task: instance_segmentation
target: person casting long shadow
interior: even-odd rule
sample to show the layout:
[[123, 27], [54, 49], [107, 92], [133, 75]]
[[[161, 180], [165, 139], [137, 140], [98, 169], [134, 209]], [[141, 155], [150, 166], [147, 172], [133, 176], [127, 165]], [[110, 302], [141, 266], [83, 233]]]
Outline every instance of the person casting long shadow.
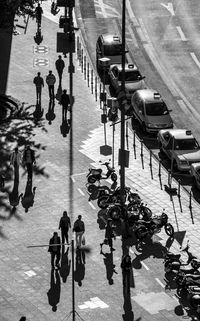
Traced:
[[77, 248], [76, 251], [76, 268], [74, 272], [74, 280], [79, 284], [77, 285], [82, 286], [82, 282], [84, 278], [85, 274], [85, 255], [84, 251], [81, 250], [81, 248]]
[[68, 275], [69, 276], [71, 265], [71, 259], [68, 258], [69, 246], [66, 251], [65, 253], [64, 250], [64, 246], [62, 246], [62, 253], [61, 260], [60, 275], [64, 284], [65, 283], [66, 283]]
[[114, 284], [113, 277], [114, 272], [116, 274], [118, 273], [115, 270], [115, 265], [113, 263], [113, 252], [109, 253], [104, 253], [102, 250], [101, 253], [104, 257], [104, 262], [106, 269], [106, 275], [108, 282], [110, 285]]
[[36, 103], [36, 107], [34, 112], [33, 113], [34, 118], [37, 122], [38, 121], [43, 117], [44, 110], [41, 106], [41, 101], [37, 102]]
[[49, 102], [48, 112], [46, 114], [46, 120], [48, 120], [49, 125], [51, 125], [53, 120], [57, 117], [56, 116], [54, 112], [55, 105], [55, 101], [54, 99], [50, 99]]
[[16, 208], [19, 204], [20, 198], [22, 197], [23, 193], [19, 194], [19, 176], [15, 171], [14, 178], [14, 182], [12, 191], [10, 192], [8, 196], [9, 196], [9, 202], [12, 207], [13, 207], [12, 209], [13, 213], [16, 209]]
[[53, 306], [52, 307], [52, 311], [55, 312], [57, 311], [57, 306], [60, 300], [61, 284], [60, 280], [60, 276], [58, 270], [51, 269], [51, 277], [50, 288], [48, 292], [47, 293], [49, 305]]
[[25, 210], [25, 212], [28, 212], [28, 209], [33, 206], [34, 202], [35, 193], [36, 187], [33, 187], [32, 189], [32, 180], [27, 180], [27, 182], [24, 195], [22, 193], [22, 196], [21, 203]]

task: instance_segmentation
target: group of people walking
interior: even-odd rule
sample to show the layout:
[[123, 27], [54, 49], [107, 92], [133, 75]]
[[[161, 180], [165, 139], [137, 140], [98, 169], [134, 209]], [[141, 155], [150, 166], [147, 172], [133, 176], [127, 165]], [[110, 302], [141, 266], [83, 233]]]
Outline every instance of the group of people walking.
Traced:
[[14, 170], [15, 179], [18, 180], [19, 178], [19, 168], [20, 164], [25, 165], [27, 170], [28, 176], [28, 180], [32, 180], [33, 164], [37, 163], [36, 162], [35, 157], [35, 153], [33, 149], [31, 149], [30, 145], [27, 145], [24, 150], [23, 154], [19, 151], [18, 147], [15, 147], [14, 151], [11, 154], [10, 161], [10, 165], [13, 166]]
[[[59, 270], [60, 267], [59, 262], [60, 262], [61, 254], [61, 246], [64, 248], [65, 245], [70, 245], [69, 240], [69, 235], [68, 237], [69, 230], [71, 227], [71, 222], [70, 218], [67, 213], [68, 212], [64, 210], [63, 215], [60, 219], [58, 229], [62, 230], [61, 231], [61, 239], [56, 230], [53, 234], [49, 241], [49, 245], [48, 252], [50, 252], [51, 256], [51, 266], [53, 270], [56, 266]], [[82, 219], [82, 215], [79, 215], [73, 226], [73, 232], [75, 232], [76, 236], [76, 247], [78, 251], [81, 247], [83, 243], [83, 235], [85, 231], [85, 225]]]

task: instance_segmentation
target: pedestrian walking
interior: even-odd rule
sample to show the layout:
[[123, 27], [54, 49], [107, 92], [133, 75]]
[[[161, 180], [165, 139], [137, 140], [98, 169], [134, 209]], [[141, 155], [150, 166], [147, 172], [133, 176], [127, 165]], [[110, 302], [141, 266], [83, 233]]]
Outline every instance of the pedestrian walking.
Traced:
[[65, 238], [68, 245], [69, 244], [68, 237], [68, 232], [70, 227], [71, 229], [71, 222], [69, 216], [67, 215], [67, 211], [65, 211], [64, 210], [63, 215], [60, 219], [59, 225], [59, 229], [61, 229], [62, 244], [63, 243], [65, 243]]
[[32, 180], [32, 176], [33, 164], [35, 164], [35, 155], [34, 151], [30, 148], [30, 145], [27, 145], [24, 151], [23, 156], [23, 164], [26, 166], [28, 174], [28, 180]]
[[21, 152], [19, 152], [18, 147], [15, 147], [14, 151], [11, 153], [10, 162], [10, 166], [12, 165], [14, 168], [14, 175], [16, 180], [18, 181], [19, 179], [19, 166], [21, 162]]
[[41, 73], [39, 72], [38, 71], [37, 76], [34, 77], [33, 82], [35, 84], [36, 88], [36, 98], [38, 103], [38, 101], [41, 102], [41, 99], [42, 87], [44, 87], [44, 81], [42, 77], [41, 78]]
[[54, 99], [54, 85], [56, 81], [56, 77], [55, 76], [50, 69], [48, 76], [47, 74], [46, 78], [46, 82], [48, 86], [49, 92], [49, 97], [50, 99]]
[[67, 120], [67, 110], [69, 109], [70, 103], [70, 99], [68, 93], [67, 95], [67, 90], [65, 90], [67, 89], [63, 90], [63, 94], [61, 96], [60, 103], [62, 106], [62, 119], [63, 121]]
[[54, 268], [54, 262], [58, 269], [60, 268], [59, 261], [60, 261], [61, 243], [60, 237], [59, 237], [57, 232], [54, 232], [52, 237], [49, 242], [49, 247], [48, 252], [50, 252], [51, 256], [51, 264], [53, 270]]
[[73, 230], [76, 234], [76, 247], [79, 248], [81, 247], [83, 235], [85, 231], [85, 225], [83, 221], [82, 220], [82, 216], [80, 215], [78, 215], [78, 219], [74, 222]]
[[60, 84], [62, 80], [63, 69], [65, 68], [65, 64], [60, 54], [58, 57], [58, 58], [55, 63], [56, 69], [58, 73], [59, 79]]
[[111, 239], [115, 238], [114, 227], [113, 228], [113, 223], [111, 218], [108, 218], [105, 230], [105, 238], [103, 242], [104, 243], [100, 243], [101, 250], [100, 252], [102, 255], [102, 248], [104, 244], [107, 245], [109, 245], [110, 249], [111, 252], [116, 250], [113, 247], [113, 240]]

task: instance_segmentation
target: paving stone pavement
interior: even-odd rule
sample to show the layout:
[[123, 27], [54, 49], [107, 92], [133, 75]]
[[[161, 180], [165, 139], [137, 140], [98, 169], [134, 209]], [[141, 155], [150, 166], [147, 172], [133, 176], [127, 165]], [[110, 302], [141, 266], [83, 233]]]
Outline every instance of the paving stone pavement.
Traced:
[[[35, 201], [33, 206], [26, 214], [20, 202], [16, 214], [11, 218], [6, 208], [1, 208], [0, 289], [0, 321], [18, 321], [21, 315], [25, 314], [30, 321], [63, 320], [63, 311], [71, 311], [71, 287], [62, 287], [59, 309], [56, 314], [51, 311], [47, 295], [53, 276], [56, 280], [56, 274], [50, 275], [49, 256], [46, 248], [30, 251], [26, 246], [30, 244], [46, 244], [52, 232], [58, 228], [58, 220], [64, 208], [69, 208], [71, 200], [69, 190], [70, 182], [68, 161], [66, 162], [69, 146], [60, 134], [60, 125], [61, 119], [60, 106], [56, 104], [56, 118], [51, 127], [46, 121], [44, 126], [45, 130], [35, 127], [33, 133], [36, 144], [40, 144], [38, 166], [43, 169], [43, 175], [34, 175], [33, 184], [36, 188]], [[152, 163], [153, 180], [151, 176], [149, 162], [149, 153], [144, 147], [144, 170], [142, 166], [140, 155], [140, 142], [136, 137], [136, 160], [132, 149], [133, 140], [132, 133], [129, 129], [128, 135], [130, 154], [130, 160], [129, 167], [126, 171], [126, 184], [139, 193], [143, 199], [155, 214], [160, 214], [164, 208], [177, 232], [186, 231], [185, 239], [189, 239], [194, 253], [199, 256], [199, 216], [200, 206], [192, 200], [192, 210], [195, 223], [192, 225], [188, 194], [181, 187], [181, 197], [182, 213], [177, 196], [170, 197], [160, 186], [157, 161], [153, 158]], [[98, 161], [104, 159], [100, 153], [100, 146], [104, 146], [104, 129], [100, 122], [99, 102], [96, 102], [83, 78], [78, 61], [74, 60], [76, 72], [74, 79], [75, 108], [78, 112], [75, 118], [76, 125], [80, 124], [81, 112], [89, 113], [92, 107], [96, 112], [90, 114], [90, 122], [84, 120], [80, 126], [81, 134], [74, 133], [74, 162], [79, 165], [77, 174], [85, 174], [89, 164], [98, 167]], [[32, 82], [33, 77], [38, 70], [32, 63], [38, 54], [34, 52], [33, 32], [35, 27], [34, 22], [30, 21], [27, 34], [16, 36], [13, 40], [7, 92], [18, 99], [33, 104], [35, 99], [35, 94]], [[93, 290], [92, 283], [96, 280], [98, 271], [93, 263], [99, 261], [99, 253], [93, 251], [91, 255], [91, 262], [87, 268], [90, 273], [90, 278], [86, 276], [87, 288], [79, 288], [80, 296], [77, 303], [81, 312], [86, 310], [85, 306], [99, 307], [99, 312], [97, 320], [105, 320], [104, 309], [113, 302], [112, 291], [109, 287], [107, 302]], [[51, 67], [55, 73], [54, 62], [57, 57], [55, 50], [55, 38], [50, 36], [55, 33], [57, 18], [53, 22], [44, 18], [44, 43], [48, 48], [48, 52], [41, 56], [48, 57], [49, 65], [41, 68], [43, 77]], [[88, 231], [88, 240], [98, 245], [104, 234], [96, 226], [93, 231]], [[72, 219], [79, 214], [82, 210], [80, 205], [84, 202], [82, 196], [75, 195]], [[115, 154], [115, 167], [118, 172], [118, 152], [120, 137], [119, 126], [116, 126], [114, 156]], [[26, 183], [23, 169], [20, 169], [20, 190], [24, 191]], [[112, 128], [107, 123], [107, 144], [112, 146]], [[47, 89], [45, 87], [42, 100], [46, 113], [48, 106]], [[162, 185], [167, 184], [167, 172], [162, 168]], [[86, 221], [88, 229], [97, 221], [89, 216]], [[101, 287], [107, 287], [103, 276], [98, 276]], [[167, 238], [162, 230], [159, 235], [163, 244]], [[179, 249], [179, 242], [174, 242], [171, 248], [175, 251]], [[112, 320], [112, 310], [106, 315], [108, 320]], [[115, 259], [119, 266], [120, 256], [116, 253]], [[59, 293], [60, 284], [55, 282], [55, 287]], [[68, 82], [65, 78], [62, 85], [68, 87]], [[88, 300], [82, 299], [85, 295], [84, 291], [88, 293]], [[63, 185], [63, 177], [67, 177], [65, 183]], [[67, 281], [72, 282], [70, 274]], [[173, 181], [173, 186], [177, 186], [177, 182]], [[92, 314], [87, 320], [93, 320]], [[120, 305], [117, 309], [120, 315]], [[8, 147], [12, 149], [12, 142]], [[160, 315], [159, 320], [163, 320]]]

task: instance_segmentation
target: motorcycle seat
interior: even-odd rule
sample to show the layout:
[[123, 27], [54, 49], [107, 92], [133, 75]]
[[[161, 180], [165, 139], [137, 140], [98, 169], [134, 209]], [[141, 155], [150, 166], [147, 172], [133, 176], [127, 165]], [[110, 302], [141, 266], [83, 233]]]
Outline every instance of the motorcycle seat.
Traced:
[[90, 173], [93, 175], [98, 175], [102, 173], [102, 169], [90, 169]]
[[166, 257], [175, 258], [179, 259], [181, 256], [181, 254], [175, 254], [171, 252], [167, 252]]
[[200, 275], [198, 274], [189, 274], [189, 273], [185, 275], [186, 278], [190, 278], [194, 280], [200, 280]]

